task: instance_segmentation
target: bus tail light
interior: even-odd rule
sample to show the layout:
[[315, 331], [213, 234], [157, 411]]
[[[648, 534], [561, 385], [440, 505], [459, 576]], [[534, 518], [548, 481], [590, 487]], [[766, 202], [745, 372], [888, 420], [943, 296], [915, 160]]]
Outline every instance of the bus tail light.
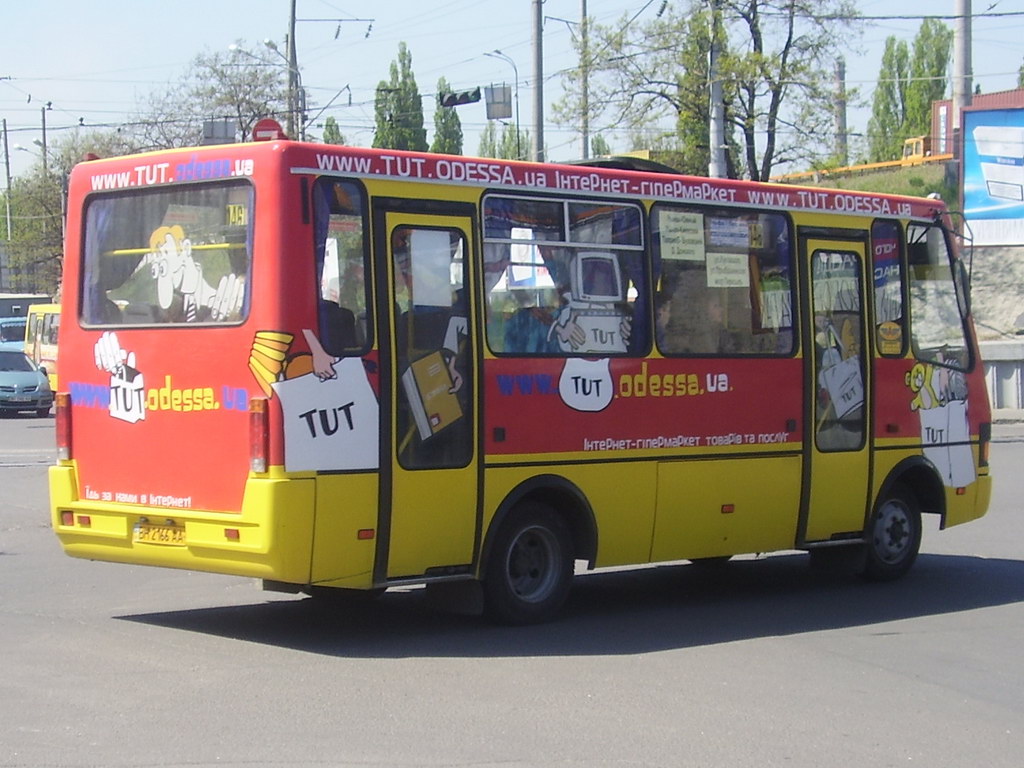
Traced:
[[268, 398], [257, 397], [250, 399], [249, 420], [250, 448], [250, 470], [259, 474], [267, 471], [267, 463], [269, 437], [268, 414]]
[[71, 460], [71, 402], [69, 392], [57, 392], [55, 396], [55, 429], [57, 456], [58, 460]]

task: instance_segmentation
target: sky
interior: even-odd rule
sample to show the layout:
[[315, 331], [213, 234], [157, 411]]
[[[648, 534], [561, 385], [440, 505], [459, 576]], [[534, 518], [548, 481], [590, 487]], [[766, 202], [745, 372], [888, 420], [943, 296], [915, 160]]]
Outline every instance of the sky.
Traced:
[[[284, 50], [290, 0], [1, 0], [4, 20], [0, 28], [0, 117], [7, 120], [12, 175], [24, 173], [38, 157], [45, 104], [48, 140], [83, 126], [110, 126], [131, 119], [147, 96], [178, 80], [197, 53], [224, 51], [237, 40], [252, 48], [271, 38]], [[380, 0], [374, 3], [339, 0], [297, 0], [296, 53], [312, 116], [334, 99], [318, 120], [333, 114], [349, 144], [370, 146], [373, 136], [373, 92], [379, 81], [387, 79], [401, 41], [407, 44], [424, 107], [428, 137], [432, 131], [434, 95], [438, 78], [444, 76], [455, 89], [505, 83], [513, 86], [518, 71], [521, 124], [533, 132], [533, 0]], [[973, 81], [986, 93], [1014, 88], [1024, 53], [1024, 17], [976, 18], [973, 25]], [[577, 64], [571, 38], [578, 30], [582, 0], [544, 0], [543, 9], [544, 100], [547, 111], [560, 94], [560, 73]], [[845, 50], [848, 83], [868, 101], [877, 81], [885, 39], [892, 34], [911, 43], [921, 18], [871, 20]], [[953, 13], [956, 0], [854, 0], [862, 15], [890, 17]], [[653, 18], [663, 0], [587, 0], [588, 16], [597, 23], [612, 24], [625, 17], [640, 22]], [[550, 160], [580, 158], [579, 136], [570, 128], [557, 126], [545, 120], [545, 140]], [[464, 153], [475, 154], [486, 119], [483, 101], [458, 108], [465, 135]], [[1024, 0], [973, 0], [973, 14], [1024, 12]], [[612, 126], [595, 126], [615, 151], [629, 150], [627, 137]], [[864, 131], [870, 113], [862, 108], [850, 111], [849, 130]], [[501, 50], [515, 64], [487, 54]]]

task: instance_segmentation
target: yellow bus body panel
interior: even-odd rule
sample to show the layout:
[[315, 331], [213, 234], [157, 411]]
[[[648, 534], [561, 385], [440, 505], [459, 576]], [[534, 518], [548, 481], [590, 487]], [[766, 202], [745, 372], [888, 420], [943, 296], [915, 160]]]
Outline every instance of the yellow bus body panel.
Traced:
[[[376, 473], [319, 475], [316, 479], [317, 497], [312, 562], [311, 583], [331, 586], [353, 588], [369, 588], [372, 584], [378, 522], [377, 514], [379, 479]], [[364, 538], [360, 538], [360, 531], [364, 532]]]
[[[237, 514], [196, 510], [160, 509], [78, 498], [76, 473], [73, 461], [49, 468], [49, 481], [53, 527], [66, 553], [74, 557], [116, 562], [177, 568], [283, 581], [302, 584], [309, 581], [315, 487], [313, 478], [250, 477], [246, 486], [241, 512]], [[168, 519], [185, 527], [185, 546], [176, 546], [133, 542], [133, 527], [143, 516], [158, 525]], [[73, 513], [73, 523], [65, 526], [63, 519], [64, 512]]]
[[789, 549], [794, 546], [800, 503], [802, 457], [792, 455], [757, 458], [717, 459], [664, 462], [659, 465], [657, 515], [652, 561], [698, 558]]

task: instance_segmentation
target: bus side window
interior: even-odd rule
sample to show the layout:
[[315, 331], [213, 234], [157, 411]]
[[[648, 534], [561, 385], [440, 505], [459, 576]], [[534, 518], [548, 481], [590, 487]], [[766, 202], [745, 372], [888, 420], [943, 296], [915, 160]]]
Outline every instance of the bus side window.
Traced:
[[782, 214], [751, 211], [724, 211], [700, 212], [659, 204], [652, 211], [653, 240], [659, 300], [667, 310], [659, 309], [656, 343], [663, 354], [718, 356], [751, 355], [792, 355], [794, 342], [792, 301], [793, 259], [787, 219]]
[[352, 183], [321, 180], [316, 191], [316, 268], [318, 284], [317, 335], [325, 351], [335, 357], [361, 354], [367, 346], [367, 297], [365, 249], [361, 191]]
[[906, 337], [903, 292], [903, 265], [901, 257], [901, 232], [898, 222], [881, 220], [873, 223], [871, 233], [873, 286], [875, 313], [875, 334], [878, 353], [883, 356], [901, 357], [904, 353], [904, 344]]

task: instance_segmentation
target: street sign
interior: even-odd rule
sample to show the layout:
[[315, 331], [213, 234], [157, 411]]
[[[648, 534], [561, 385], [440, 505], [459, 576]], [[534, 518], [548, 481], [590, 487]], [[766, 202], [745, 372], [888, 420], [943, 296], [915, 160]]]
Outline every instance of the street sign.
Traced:
[[284, 139], [288, 138], [281, 126], [277, 121], [271, 118], [262, 118], [255, 123], [252, 132], [252, 137], [254, 141], [267, 141]]

